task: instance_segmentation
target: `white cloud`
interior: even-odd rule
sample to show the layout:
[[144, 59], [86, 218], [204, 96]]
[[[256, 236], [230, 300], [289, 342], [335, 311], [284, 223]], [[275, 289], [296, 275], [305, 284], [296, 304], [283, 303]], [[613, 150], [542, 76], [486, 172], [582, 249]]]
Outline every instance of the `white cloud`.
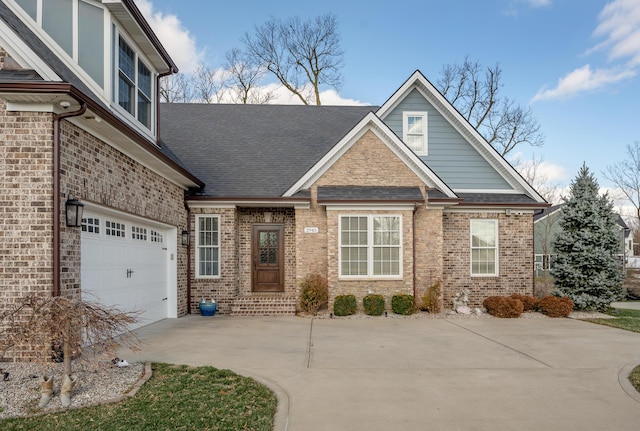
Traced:
[[534, 8], [551, 6], [552, 1], [550, 0], [527, 0], [527, 4], [532, 7]]
[[606, 38], [605, 40], [589, 51], [604, 49], [608, 51], [608, 56], [610, 60], [628, 59], [631, 65], [640, 65], [640, 3], [636, 0], [615, 0], [605, 6], [599, 15], [599, 24], [594, 32], [594, 36]]
[[617, 69], [600, 69], [592, 70], [590, 65], [585, 65], [571, 72], [564, 77], [559, 79], [556, 87], [551, 89], [541, 88], [532, 100], [533, 102], [541, 100], [560, 99], [566, 99], [587, 91], [592, 91], [601, 89], [618, 82], [635, 77], [638, 71], [629, 68]]
[[585, 54], [590, 55], [597, 52], [604, 52], [610, 62], [617, 63], [612, 66], [592, 69], [588, 64], [576, 69], [558, 80], [558, 84], [554, 89], [541, 88], [535, 96], [532, 101], [568, 98], [584, 92], [606, 88], [621, 81], [637, 76], [640, 65], [640, 2], [636, 0], [614, 0], [603, 8], [598, 17], [599, 23], [594, 32], [594, 36], [604, 40], [588, 50]]
[[[293, 95], [292, 93], [283, 86], [278, 84], [269, 84], [264, 89], [263, 93], [270, 91], [273, 92], [274, 96], [270, 103], [272, 104], [287, 105], [298, 105], [302, 103], [298, 97]], [[320, 99], [323, 105], [336, 105], [359, 106], [367, 105], [369, 104], [360, 101], [341, 97], [336, 91], [329, 89], [330, 90], [321, 91], [320, 95]]]
[[151, 0], [138, 0], [136, 4], [171, 57], [177, 65], [181, 72], [189, 73], [193, 71], [198, 63], [201, 62], [204, 54], [202, 50], [198, 50], [195, 38], [183, 25], [176, 15], [163, 13], [154, 10]]

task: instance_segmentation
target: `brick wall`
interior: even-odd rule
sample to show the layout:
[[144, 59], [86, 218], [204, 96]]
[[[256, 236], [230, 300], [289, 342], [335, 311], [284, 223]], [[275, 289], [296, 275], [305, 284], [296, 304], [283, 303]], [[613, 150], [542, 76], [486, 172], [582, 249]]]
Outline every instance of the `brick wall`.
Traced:
[[[533, 220], [531, 215], [507, 216], [505, 214], [480, 212], [476, 213], [450, 212], [444, 212], [444, 233], [446, 240], [444, 244], [444, 267], [443, 292], [445, 308], [451, 308], [452, 300], [455, 294], [462, 289], [469, 289], [470, 306], [479, 306], [486, 297], [496, 295], [506, 295], [515, 293], [533, 295]], [[470, 219], [497, 219], [499, 228], [499, 277], [479, 277], [470, 275]]]
[[14, 304], [25, 292], [50, 294], [53, 282], [53, 257], [52, 206], [53, 202], [52, 191], [52, 115], [46, 113], [16, 112], [6, 112], [6, 102], [0, 101], [0, 275], [0, 304], [7, 305]]
[[[67, 121], [61, 123], [61, 212], [68, 194], [72, 194], [82, 200], [111, 208], [177, 227], [176, 244], [181, 244], [180, 234], [187, 226], [187, 214], [183, 204], [184, 189], [159, 175], [85, 131]], [[61, 259], [62, 265], [61, 288], [64, 293], [68, 294], [80, 287], [80, 228], [66, 228], [64, 214], [61, 215]], [[186, 264], [187, 249], [179, 245], [177, 249], [177, 260], [178, 316], [186, 314], [186, 285], [187, 281]]]

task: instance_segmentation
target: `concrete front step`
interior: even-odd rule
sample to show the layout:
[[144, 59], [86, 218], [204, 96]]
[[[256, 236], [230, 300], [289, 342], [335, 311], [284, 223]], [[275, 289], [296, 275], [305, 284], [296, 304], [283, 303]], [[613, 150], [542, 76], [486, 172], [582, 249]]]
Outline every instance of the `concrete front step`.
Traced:
[[295, 296], [276, 295], [250, 295], [235, 298], [231, 305], [231, 316], [270, 316], [295, 315], [296, 311], [297, 299]]

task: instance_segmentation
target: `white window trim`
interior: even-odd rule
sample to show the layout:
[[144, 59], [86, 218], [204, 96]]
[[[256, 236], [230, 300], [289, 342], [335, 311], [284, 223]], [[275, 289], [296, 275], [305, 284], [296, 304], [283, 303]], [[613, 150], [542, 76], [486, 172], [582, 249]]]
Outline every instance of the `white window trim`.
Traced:
[[[157, 80], [157, 74], [147, 59], [138, 49], [136, 44], [121, 30], [119, 26], [113, 23], [113, 34], [109, 35], [113, 61], [110, 65], [112, 70], [109, 72], [111, 88], [111, 106], [123, 116], [127, 118], [132, 125], [146, 134], [155, 135], [157, 101], [157, 94], [156, 90]], [[134, 89], [134, 99], [133, 103], [134, 113], [131, 113], [121, 106], [118, 99], [119, 91], [119, 43], [120, 37], [124, 41], [135, 54], [134, 63], [134, 72], [135, 76]], [[139, 90], [138, 83], [139, 79], [138, 74], [138, 61], [142, 62], [151, 74], [150, 107], [151, 115], [149, 128], [138, 120], [138, 94]]]
[[424, 125], [422, 148], [421, 150], [413, 150], [417, 155], [422, 156], [428, 156], [428, 111], [404, 111], [403, 114], [403, 140], [408, 147], [408, 118], [422, 116]]
[[[339, 279], [346, 280], [403, 280], [404, 243], [403, 245], [403, 218], [401, 214], [388, 214], [384, 213], [380, 214], [345, 213], [338, 215], [338, 236], [337, 240], [338, 254], [338, 269]], [[399, 238], [399, 275], [374, 275], [373, 272], [373, 217], [398, 217], [400, 221]], [[342, 235], [341, 221], [342, 217], [367, 217], [367, 233], [368, 237], [367, 242], [367, 275], [342, 275], [342, 245], [341, 241]]]
[[[221, 235], [220, 215], [204, 214], [201, 215], [196, 215], [195, 222], [195, 277], [198, 279], [220, 279], [222, 270]], [[218, 250], [218, 275], [204, 275], [200, 274], [200, 247], [199, 242], [200, 236], [199, 234], [200, 218], [213, 218], [217, 219], [218, 231], [218, 242], [217, 246]]]
[[[471, 219], [469, 225], [469, 252], [470, 250], [469, 259], [469, 268], [471, 277], [499, 277], [499, 223], [498, 219]], [[474, 221], [495, 221], [495, 233], [494, 231], [496, 245], [495, 246], [495, 269], [494, 273], [480, 274], [473, 274], [473, 244], [472, 225]]]

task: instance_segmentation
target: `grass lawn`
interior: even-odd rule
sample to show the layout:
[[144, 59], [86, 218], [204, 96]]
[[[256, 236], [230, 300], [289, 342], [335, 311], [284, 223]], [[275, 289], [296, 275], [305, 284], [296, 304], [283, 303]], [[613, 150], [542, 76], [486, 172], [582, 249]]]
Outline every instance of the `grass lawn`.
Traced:
[[615, 318], [599, 319], [584, 319], [587, 321], [630, 331], [636, 332], [640, 332], [640, 310], [615, 309], [611, 309], [605, 314], [607, 314]]
[[75, 430], [127, 431], [158, 430], [194, 430], [203, 431], [226, 430], [232, 431], [243, 430], [272, 430], [277, 403], [277, 399], [271, 390], [252, 379], [240, 376], [228, 370], [221, 370], [211, 367], [188, 367], [154, 363], [152, 377], [138, 392], [135, 396], [122, 402], [33, 417], [0, 420], [0, 429], [4, 431], [19, 430], [37, 431], [42, 430], [70, 431]]
[[[611, 309], [606, 313], [615, 318], [605, 319], [584, 319], [587, 321], [608, 326], [640, 333], [640, 310], [615, 309]], [[629, 377], [629, 379], [633, 386], [640, 392], [640, 365], [634, 369]]]

